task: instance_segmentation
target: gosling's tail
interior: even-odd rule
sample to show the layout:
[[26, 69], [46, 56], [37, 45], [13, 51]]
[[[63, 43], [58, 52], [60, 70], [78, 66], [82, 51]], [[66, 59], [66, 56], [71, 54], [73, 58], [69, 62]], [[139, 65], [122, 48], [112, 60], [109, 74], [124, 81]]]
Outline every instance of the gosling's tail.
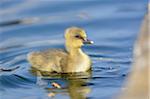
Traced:
[[32, 66], [38, 66], [45, 65], [44, 57], [38, 52], [32, 52], [28, 54], [27, 57], [27, 58], [29, 62]]
[[33, 52], [27, 54], [27, 59], [31, 65], [33, 65], [32, 61], [33, 59], [34, 54], [33, 56], [34, 53]]

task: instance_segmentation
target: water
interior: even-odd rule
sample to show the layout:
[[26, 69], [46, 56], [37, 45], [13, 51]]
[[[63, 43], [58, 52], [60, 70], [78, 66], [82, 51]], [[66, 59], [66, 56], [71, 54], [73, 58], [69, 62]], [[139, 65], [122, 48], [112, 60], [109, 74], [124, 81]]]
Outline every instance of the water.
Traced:
[[[48, 93], [55, 93], [55, 99], [70, 99], [68, 98], [77, 99], [110, 99], [118, 94], [122, 88], [123, 83], [128, 73], [133, 59], [132, 58], [133, 45], [138, 34], [140, 25], [146, 11], [147, 7], [147, 0], [116, 0], [118, 1], [110, 0], [90, 0], [86, 1], [82, 0], [74, 0], [70, 1], [64, 0], [37, 0], [39, 1], [31, 0], [1, 0], [0, 5], [0, 68], [8, 69], [12, 68], [15, 70], [9, 71], [10, 70], [5, 71], [1, 70], [0, 73], [0, 99], [49, 99]], [[92, 70], [92, 74], [82, 74], [74, 75], [68, 78], [68, 77], [60, 75], [56, 77], [45, 76], [41, 78], [36, 76], [29, 71], [30, 65], [26, 59], [27, 54], [32, 51], [42, 50], [52, 48], [64, 48], [64, 40], [63, 38], [64, 30], [71, 26], [78, 26], [84, 28], [87, 32], [89, 38], [95, 42], [95, 44], [91, 46], [84, 46], [83, 48], [86, 53], [91, 56], [93, 63]], [[62, 88], [60, 89], [54, 88], [50, 83], [55, 82], [60, 84]]]

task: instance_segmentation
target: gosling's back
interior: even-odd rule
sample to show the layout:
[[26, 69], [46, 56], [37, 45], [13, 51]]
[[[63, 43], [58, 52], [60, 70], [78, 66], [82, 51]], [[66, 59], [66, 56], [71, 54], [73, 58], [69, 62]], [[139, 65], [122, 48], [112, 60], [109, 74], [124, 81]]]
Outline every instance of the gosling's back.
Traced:
[[42, 71], [55, 72], [64, 72], [65, 70], [64, 71], [64, 66], [68, 64], [66, 64], [67, 62], [67, 52], [63, 50], [59, 49], [50, 49], [52, 50], [48, 50], [40, 52], [33, 52], [28, 55], [28, 61], [31, 63], [32, 67]]

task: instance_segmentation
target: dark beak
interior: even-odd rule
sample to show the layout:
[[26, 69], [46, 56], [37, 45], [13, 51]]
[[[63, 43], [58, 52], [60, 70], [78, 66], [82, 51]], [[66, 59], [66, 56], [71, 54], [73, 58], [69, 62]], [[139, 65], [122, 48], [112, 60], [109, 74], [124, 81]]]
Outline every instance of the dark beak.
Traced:
[[83, 43], [86, 44], [93, 44], [94, 42], [88, 39], [84, 39]]

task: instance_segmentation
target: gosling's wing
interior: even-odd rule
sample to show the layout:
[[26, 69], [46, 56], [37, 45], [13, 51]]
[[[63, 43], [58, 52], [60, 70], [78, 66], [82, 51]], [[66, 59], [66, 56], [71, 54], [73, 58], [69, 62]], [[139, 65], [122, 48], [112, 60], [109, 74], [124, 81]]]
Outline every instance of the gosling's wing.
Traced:
[[48, 50], [39, 52], [32, 52], [32, 53], [28, 55], [28, 59], [32, 66], [33, 67], [38, 69], [39, 70], [51, 72], [60, 72], [64, 71], [62, 69], [63, 67], [61, 66], [65, 64], [62, 64], [62, 60], [64, 60], [65, 62], [67, 55], [67, 54], [64, 50], [58, 49], [50, 49], [52, 50]]

